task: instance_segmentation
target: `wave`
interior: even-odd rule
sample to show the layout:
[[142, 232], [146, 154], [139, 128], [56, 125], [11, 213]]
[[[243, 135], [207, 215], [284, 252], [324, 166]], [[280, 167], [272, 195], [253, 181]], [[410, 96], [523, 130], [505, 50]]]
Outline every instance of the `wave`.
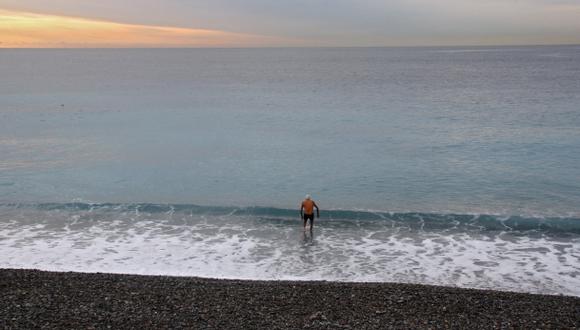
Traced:
[[[320, 219], [336, 225], [363, 224], [377, 224], [421, 230], [442, 230], [455, 229], [462, 230], [526, 232], [572, 234], [580, 234], [580, 218], [572, 217], [544, 217], [504, 216], [485, 214], [423, 213], [419, 212], [391, 212], [360, 210], [322, 210]], [[118, 203], [14, 203], [0, 204], [0, 218], [3, 210], [25, 210], [41, 212], [59, 211], [75, 213], [87, 213], [118, 214], [120, 219], [125, 214], [150, 215], [179, 215], [213, 217], [225, 217], [277, 221], [296, 220], [299, 214], [298, 210], [280, 208], [255, 206], [247, 207], [205, 206], [190, 204]]]

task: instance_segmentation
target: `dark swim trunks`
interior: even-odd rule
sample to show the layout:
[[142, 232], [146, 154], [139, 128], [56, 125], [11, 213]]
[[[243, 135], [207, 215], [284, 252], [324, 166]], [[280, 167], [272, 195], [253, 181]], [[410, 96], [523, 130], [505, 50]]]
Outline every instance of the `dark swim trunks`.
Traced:
[[304, 221], [306, 221], [310, 219], [312, 223], [314, 219], [314, 214], [304, 214], [303, 217]]

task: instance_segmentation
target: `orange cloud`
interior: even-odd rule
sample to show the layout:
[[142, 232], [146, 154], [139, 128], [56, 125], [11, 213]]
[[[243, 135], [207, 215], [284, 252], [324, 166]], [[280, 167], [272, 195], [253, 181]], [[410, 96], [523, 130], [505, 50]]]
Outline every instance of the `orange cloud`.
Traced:
[[288, 40], [283, 40], [271, 37], [234, 33], [216, 30], [195, 29], [144, 25], [126, 24], [79, 18], [0, 10], [0, 48], [30, 48], [117, 47], [216, 47], [259, 46], [281, 44], [288, 44]]

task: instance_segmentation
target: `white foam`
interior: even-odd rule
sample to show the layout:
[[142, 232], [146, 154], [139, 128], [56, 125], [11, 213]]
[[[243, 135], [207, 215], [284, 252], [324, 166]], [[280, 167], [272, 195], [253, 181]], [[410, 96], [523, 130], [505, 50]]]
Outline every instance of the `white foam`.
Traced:
[[565, 242], [545, 237], [514, 236], [507, 233], [490, 236], [469, 232], [442, 233], [393, 228], [388, 222], [383, 229], [330, 227], [321, 222], [315, 230], [314, 237], [303, 233], [299, 223], [294, 227], [271, 222], [256, 225], [252, 222], [228, 217], [206, 219], [202, 217], [183, 219], [182, 223], [173, 220], [97, 221], [88, 224], [77, 216], [59, 229], [49, 223], [23, 224], [17, 220], [0, 223], [0, 268], [35, 268], [44, 270], [199, 276], [204, 277], [275, 280], [331, 280], [338, 281], [403, 282], [580, 296], [580, 238], [576, 237]]

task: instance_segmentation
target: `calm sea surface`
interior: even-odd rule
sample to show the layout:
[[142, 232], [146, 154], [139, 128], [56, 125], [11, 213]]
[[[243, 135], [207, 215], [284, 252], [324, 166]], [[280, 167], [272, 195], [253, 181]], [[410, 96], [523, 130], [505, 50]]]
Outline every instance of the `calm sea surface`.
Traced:
[[[316, 279], [358, 281], [398, 281], [580, 295], [580, 46], [550, 47], [438, 48], [65, 50], [0, 50], [0, 266], [51, 269], [270, 279]], [[302, 234], [295, 210], [307, 192], [322, 206], [322, 216], [313, 236]]]

